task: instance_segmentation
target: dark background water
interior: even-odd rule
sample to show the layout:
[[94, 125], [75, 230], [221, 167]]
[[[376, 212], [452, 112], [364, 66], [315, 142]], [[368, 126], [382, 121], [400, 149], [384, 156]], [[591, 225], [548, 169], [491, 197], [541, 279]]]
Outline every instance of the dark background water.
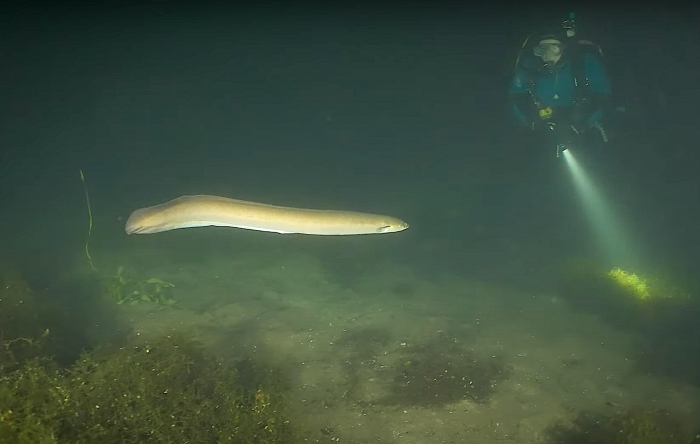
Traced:
[[[123, 235], [123, 218], [136, 208], [163, 202], [179, 195], [206, 193], [294, 206], [341, 208], [397, 215], [412, 224], [401, 242], [378, 237], [369, 242], [389, 242], [399, 255], [420, 269], [442, 269], [507, 278], [510, 266], [531, 271], [564, 257], [592, 254], [590, 231], [570, 188], [566, 169], [551, 153], [527, 143], [508, 120], [505, 90], [519, 46], [529, 33], [546, 25], [557, 26], [568, 10], [546, 5], [476, 7], [463, 2], [380, 8], [362, 5], [239, 7], [138, 7], [26, 8], [7, 11], [1, 18], [2, 89], [0, 148], [0, 233], [4, 255], [48, 256], [47, 267], [68, 251], [79, 252], [85, 235], [86, 215], [79, 168], [85, 172], [93, 203], [96, 242], [105, 248], [134, 240]], [[694, 275], [698, 261], [698, 127], [700, 33], [696, 28], [697, 9], [675, 10], [578, 8], [579, 31], [603, 46], [615, 89], [615, 104], [626, 106], [627, 112], [610, 118], [608, 151], [587, 157], [590, 167], [603, 175], [604, 192], [660, 265]]]

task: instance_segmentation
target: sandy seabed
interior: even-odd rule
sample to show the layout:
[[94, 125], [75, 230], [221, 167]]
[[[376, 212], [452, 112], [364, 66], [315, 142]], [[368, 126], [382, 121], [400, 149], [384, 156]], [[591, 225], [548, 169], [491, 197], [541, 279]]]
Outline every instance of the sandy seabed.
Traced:
[[567, 425], [582, 411], [610, 414], [631, 407], [666, 409], [685, 418], [700, 417], [700, 389], [642, 372], [635, 364], [634, 337], [610, 328], [594, 315], [577, 313], [553, 294], [534, 294], [450, 274], [433, 279], [419, 276], [409, 268], [377, 258], [372, 265], [345, 277], [314, 254], [289, 250], [259, 250], [174, 259], [155, 248], [126, 252], [112, 258], [125, 266], [125, 270], [145, 278], [156, 277], [176, 284], [173, 295], [183, 310], [146, 304], [120, 307], [119, 314], [131, 334], [145, 339], [178, 331], [188, 334], [225, 358], [250, 358], [283, 370], [291, 385], [290, 420], [308, 436], [307, 442], [378, 443], [546, 443], [547, 430], [556, 424]]

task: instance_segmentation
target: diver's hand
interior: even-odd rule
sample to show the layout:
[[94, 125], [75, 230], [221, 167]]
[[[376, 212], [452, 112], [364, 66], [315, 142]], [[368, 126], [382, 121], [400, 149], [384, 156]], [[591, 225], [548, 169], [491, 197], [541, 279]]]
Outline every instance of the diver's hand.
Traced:
[[539, 119], [532, 122], [532, 130], [535, 131], [548, 130], [555, 131], [557, 126], [556, 122], [554, 122], [550, 120], [544, 121]]

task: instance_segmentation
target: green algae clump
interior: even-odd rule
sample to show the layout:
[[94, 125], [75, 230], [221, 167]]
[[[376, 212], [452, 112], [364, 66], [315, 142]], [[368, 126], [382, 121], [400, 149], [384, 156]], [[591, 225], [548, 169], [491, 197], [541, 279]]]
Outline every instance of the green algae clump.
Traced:
[[646, 300], [651, 298], [652, 294], [650, 286], [646, 279], [640, 277], [636, 274], [628, 272], [619, 268], [613, 268], [608, 272], [608, 276], [623, 289], [631, 295], [631, 296], [641, 300]]

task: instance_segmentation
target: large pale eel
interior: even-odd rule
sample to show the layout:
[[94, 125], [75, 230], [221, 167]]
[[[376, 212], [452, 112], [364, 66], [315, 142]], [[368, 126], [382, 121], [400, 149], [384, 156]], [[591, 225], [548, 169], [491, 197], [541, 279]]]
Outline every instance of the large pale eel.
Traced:
[[183, 228], [214, 226], [231, 227], [288, 234], [293, 233], [315, 235], [349, 235], [372, 234], [398, 232], [408, 228], [408, 224], [400, 219], [387, 216], [347, 211], [306, 209], [271, 205], [210, 195], [194, 195], [179, 197], [162, 204], [135, 210], [126, 222], [125, 230], [127, 234], [149, 234]]

